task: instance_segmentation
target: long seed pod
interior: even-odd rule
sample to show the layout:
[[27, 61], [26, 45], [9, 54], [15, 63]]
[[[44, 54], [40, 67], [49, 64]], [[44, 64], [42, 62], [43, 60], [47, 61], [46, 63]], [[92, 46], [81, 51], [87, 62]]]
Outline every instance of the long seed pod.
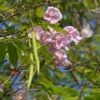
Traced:
[[[30, 54], [30, 58], [31, 62], [30, 66], [29, 75], [28, 85], [28, 89], [29, 89], [32, 81], [34, 70], [33, 72], [34, 68], [33, 61], [33, 55], [31, 51]], [[31, 47], [31, 41], [29, 39], [29, 47]]]
[[33, 48], [34, 58], [35, 60], [37, 73], [39, 74], [40, 68], [40, 64], [38, 55], [36, 42], [35, 33], [36, 32], [32, 31], [32, 42]]

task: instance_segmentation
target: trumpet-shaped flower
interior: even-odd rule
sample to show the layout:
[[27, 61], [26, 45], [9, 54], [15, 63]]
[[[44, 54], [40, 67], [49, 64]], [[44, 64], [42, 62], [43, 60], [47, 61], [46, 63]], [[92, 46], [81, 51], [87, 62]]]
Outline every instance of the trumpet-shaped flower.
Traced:
[[89, 24], [88, 24], [84, 25], [84, 26], [81, 32], [82, 39], [83, 38], [88, 38], [92, 37], [93, 33], [93, 31], [91, 29]]
[[62, 19], [62, 15], [59, 9], [55, 7], [48, 7], [45, 13], [44, 18], [45, 20], [52, 24], [55, 24]]
[[73, 42], [76, 44], [78, 44], [82, 38], [81, 38], [80, 34], [77, 30], [77, 29], [71, 26], [67, 26], [63, 29], [68, 32], [66, 39], [70, 42], [68, 43]]
[[68, 57], [65, 52], [66, 51], [61, 50], [59, 51], [57, 51], [54, 53], [55, 57], [55, 64], [58, 66], [70, 66], [71, 64], [71, 63], [68, 59]]
[[[51, 45], [51, 48], [50, 48], [51, 50], [59, 50], [59, 49], [67, 50], [69, 48], [67, 47], [67, 42], [65, 36], [63, 33], [56, 32], [53, 28], [49, 27], [49, 30], [51, 34], [51, 38], [52, 38], [52, 40], [50, 44]], [[51, 48], [52, 48], [52, 49]]]

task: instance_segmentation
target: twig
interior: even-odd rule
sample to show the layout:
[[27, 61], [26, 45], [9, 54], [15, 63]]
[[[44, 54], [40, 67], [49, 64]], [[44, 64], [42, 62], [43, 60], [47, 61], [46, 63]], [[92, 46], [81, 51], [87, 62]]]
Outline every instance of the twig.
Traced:
[[73, 71], [70, 71], [70, 73], [73, 78], [77, 84], [78, 85], [81, 87], [81, 85], [78, 80]]
[[9, 95], [16, 92], [22, 88], [23, 88], [26, 83], [27, 85], [27, 81], [25, 81], [23, 85], [18, 88], [18, 89], [7, 93], [7, 95]]
[[12, 73], [8, 78], [2, 85], [3, 86], [7, 83], [12, 76]]
[[[17, 74], [15, 78], [10, 85], [9, 88], [10, 89], [15, 82], [19, 76], [21, 72], [20, 68], [21, 69], [21, 67], [20, 67], [19, 66], [18, 71], [16, 71]], [[5, 92], [3, 96], [7, 95], [8, 91], [9, 90], [5, 91]]]

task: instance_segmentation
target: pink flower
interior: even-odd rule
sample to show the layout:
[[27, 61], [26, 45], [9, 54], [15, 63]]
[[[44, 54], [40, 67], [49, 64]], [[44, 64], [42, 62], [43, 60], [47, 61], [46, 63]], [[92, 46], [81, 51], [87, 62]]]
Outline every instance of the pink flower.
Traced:
[[64, 50], [68, 50], [67, 43], [65, 39], [65, 36], [59, 33], [58, 33], [52, 37], [52, 40], [50, 44], [49, 50], [53, 51], [63, 49]]
[[83, 27], [82, 31], [81, 32], [81, 36], [84, 40], [84, 38], [89, 38], [93, 36], [93, 31], [91, 29], [89, 24], [85, 24]]
[[66, 51], [61, 50], [59, 51], [57, 51], [54, 53], [55, 57], [55, 64], [58, 66], [67, 66], [71, 65], [71, 63], [68, 59], [68, 57], [65, 52]]
[[62, 19], [62, 15], [59, 9], [55, 7], [48, 7], [45, 13], [44, 18], [45, 20], [52, 24], [55, 24]]
[[51, 41], [50, 34], [49, 32], [45, 31], [39, 26], [38, 26], [34, 28], [36, 39], [40, 41], [45, 44], [46, 44]]
[[35, 28], [34, 26], [34, 30], [36, 34], [35, 35], [37, 40], [40, 40], [42, 35], [44, 35], [45, 34], [43, 29], [39, 26], [36, 26]]
[[69, 43], [71, 42], [75, 42], [73, 43], [78, 44], [82, 38], [81, 39], [80, 34], [77, 30], [77, 29], [72, 26], [67, 26], [63, 29], [69, 33], [67, 34], [66, 38]]
[[51, 41], [49, 43], [49, 50], [52, 51], [58, 50], [61, 49], [67, 50], [68, 49], [66, 39], [64, 34], [57, 32], [52, 28], [51, 27], [47, 27], [49, 28]]
[[35, 29], [31, 28], [29, 33], [28, 36], [30, 38], [32, 38], [32, 31], [35, 31], [35, 35], [37, 40], [40, 40], [42, 34], [44, 34], [44, 30], [39, 26], [38, 26], [34, 27], [34, 28]]
[[[32, 34], [34, 33], [37, 40], [41, 41], [42, 43], [46, 44], [51, 41], [50, 35], [49, 32], [43, 30], [40, 26], [36, 26], [36, 27], [33, 28], [35, 29], [31, 29], [29, 34], [28, 35], [29, 38], [32, 38]], [[31, 32], [34, 31], [33, 33]]]

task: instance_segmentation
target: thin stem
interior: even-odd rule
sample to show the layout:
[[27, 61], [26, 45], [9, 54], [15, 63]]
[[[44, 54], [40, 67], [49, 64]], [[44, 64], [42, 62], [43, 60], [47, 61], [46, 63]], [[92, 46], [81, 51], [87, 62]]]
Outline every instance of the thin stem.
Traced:
[[8, 78], [2, 85], [3, 86], [7, 83], [12, 76], [12, 73]]
[[70, 71], [71, 75], [77, 84], [78, 85], [81, 87], [80, 83], [79, 82], [79, 81], [75, 75], [73, 71]]

